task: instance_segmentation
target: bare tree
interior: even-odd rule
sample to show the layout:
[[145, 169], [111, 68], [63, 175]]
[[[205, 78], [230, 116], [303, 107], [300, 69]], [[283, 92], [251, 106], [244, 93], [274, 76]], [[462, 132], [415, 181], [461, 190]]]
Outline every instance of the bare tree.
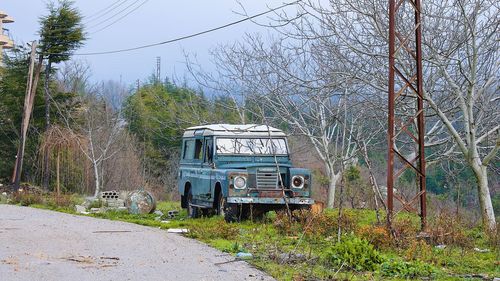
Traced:
[[85, 137], [88, 144], [87, 149], [84, 154], [92, 164], [94, 172], [95, 190], [94, 197], [97, 197], [101, 190], [102, 186], [104, 170], [104, 162], [116, 155], [120, 148], [115, 145], [120, 136], [123, 131], [123, 122], [121, 121], [119, 113], [113, 111], [107, 102], [100, 98], [89, 97], [84, 100], [84, 107], [81, 113], [82, 124], [78, 129]]
[[[499, 5], [496, 1], [480, 0], [436, 1], [423, 2], [424, 92], [429, 110], [426, 146], [446, 145], [446, 149], [439, 153], [440, 156], [463, 158], [476, 177], [480, 206], [484, 225], [491, 229], [496, 227], [495, 217], [488, 182], [488, 167], [498, 156], [500, 145], [499, 122], [500, 102], [498, 98], [499, 58]], [[325, 57], [327, 61], [341, 60], [346, 66], [345, 70], [337, 73], [365, 84], [368, 89], [375, 92], [386, 92], [387, 47], [388, 25], [386, 3], [367, 0], [356, 1], [346, 0], [344, 1], [330, 1], [326, 6], [316, 1], [310, 1], [301, 5], [302, 13], [308, 14], [299, 21], [281, 15], [278, 20], [295, 28], [288, 28], [293, 36], [319, 41], [325, 48]], [[407, 65], [404, 57], [397, 57], [400, 64]], [[403, 25], [406, 20], [398, 19], [398, 24]]]
[[125, 87], [112, 81], [98, 85], [91, 85], [89, 81], [90, 71], [86, 63], [81, 61], [73, 61], [66, 63], [59, 75], [59, 86], [62, 91], [70, 92], [77, 95], [70, 105], [55, 104], [70, 133], [78, 137], [72, 138], [78, 141], [78, 146], [83, 154], [91, 164], [93, 173], [94, 187], [94, 197], [97, 197], [103, 187], [104, 177], [106, 173], [106, 167], [105, 162], [116, 156], [125, 146], [127, 138], [126, 132], [124, 128], [125, 123], [122, 117], [121, 104], [126, 95]]
[[[359, 148], [354, 140], [360, 137], [363, 110], [357, 111], [352, 110], [362, 103], [357, 86], [340, 77], [331, 75], [331, 72], [323, 67], [321, 52], [315, 45], [295, 40], [275, 39], [267, 46], [259, 36], [248, 36], [244, 42], [222, 47], [214, 52], [215, 60], [220, 62], [217, 74], [210, 80], [216, 82], [216, 88], [223, 89], [225, 81], [231, 81], [230, 88], [237, 88], [243, 94], [246, 101], [250, 100], [258, 109], [265, 119], [275, 124], [283, 124], [294, 134], [306, 136], [324, 165], [329, 181], [327, 207], [334, 207], [336, 189], [343, 172], [348, 166], [357, 164], [357, 155]], [[370, 142], [369, 134], [366, 134], [366, 143]], [[336, 67], [343, 68], [339, 63]]]

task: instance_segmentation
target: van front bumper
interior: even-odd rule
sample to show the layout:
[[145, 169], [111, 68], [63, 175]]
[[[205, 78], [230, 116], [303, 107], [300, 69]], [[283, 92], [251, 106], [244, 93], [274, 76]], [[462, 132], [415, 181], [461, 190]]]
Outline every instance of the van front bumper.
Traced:
[[298, 197], [292, 198], [286, 198], [286, 203], [284, 198], [273, 198], [251, 197], [228, 197], [227, 200], [228, 203], [249, 204], [287, 204], [306, 205], [310, 205], [314, 204], [314, 200], [310, 198], [302, 198]]

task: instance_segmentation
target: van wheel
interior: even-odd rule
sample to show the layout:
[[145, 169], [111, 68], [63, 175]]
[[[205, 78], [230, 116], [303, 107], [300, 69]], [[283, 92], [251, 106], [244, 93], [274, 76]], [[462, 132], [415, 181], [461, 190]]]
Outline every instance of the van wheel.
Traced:
[[192, 205], [192, 197], [193, 199], [191, 188], [188, 192], [187, 197], [187, 205], [188, 217], [191, 218], [198, 218], [199, 216], [199, 208]]
[[249, 219], [250, 219], [253, 221], [262, 221], [264, 218], [267, 212], [267, 210], [263, 208], [259, 208], [258, 206], [250, 205], [247, 214]]
[[219, 195], [217, 207], [216, 212], [217, 215], [224, 217], [225, 221], [228, 222], [234, 222], [238, 221], [238, 209], [236, 204], [227, 203], [226, 199], [221, 192]]
[[237, 204], [231, 203], [226, 203], [224, 209], [224, 218], [226, 222], [239, 222], [240, 220], [240, 214], [239, 209]]
[[225, 212], [226, 214], [225, 208], [227, 204], [225, 199], [222, 193], [219, 193], [218, 197], [217, 202], [216, 210], [215, 211], [216, 215], [219, 215], [225, 217]]

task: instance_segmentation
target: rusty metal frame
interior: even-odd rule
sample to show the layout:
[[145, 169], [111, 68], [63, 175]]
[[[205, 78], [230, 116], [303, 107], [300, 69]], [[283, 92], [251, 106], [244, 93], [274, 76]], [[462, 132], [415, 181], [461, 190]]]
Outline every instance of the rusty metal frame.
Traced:
[[[425, 134], [423, 100], [422, 62], [421, 5], [420, 0], [389, 0], [389, 71], [388, 92], [389, 96], [388, 103], [388, 160], [387, 183], [387, 205], [388, 209], [387, 222], [390, 230], [394, 216], [403, 210], [410, 212], [417, 212], [420, 216], [422, 229], [426, 228], [426, 196], [424, 138]], [[399, 178], [409, 168], [414, 173], [418, 189], [412, 199], [407, 201], [400, 195], [393, 193]], [[395, 211], [394, 198], [398, 199], [401, 208]], [[407, 103], [408, 99], [415, 99], [415, 103]], [[402, 163], [398, 166], [395, 162], [395, 157]], [[409, 20], [413, 13], [413, 20]], [[403, 123], [399, 120], [408, 120]], [[413, 155], [411, 158], [405, 155]]]

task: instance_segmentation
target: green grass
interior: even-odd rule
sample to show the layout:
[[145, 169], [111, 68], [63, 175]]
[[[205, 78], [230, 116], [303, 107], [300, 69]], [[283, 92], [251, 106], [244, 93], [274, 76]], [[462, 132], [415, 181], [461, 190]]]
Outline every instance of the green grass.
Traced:
[[[179, 214], [173, 219], [161, 218], [170, 222], [166, 223], [156, 220], [156, 214], [132, 215], [125, 211], [110, 211], [105, 213], [87, 215], [96, 218], [122, 221], [161, 229], [176, 228], [186, 228], [190, 230], [187, 236], [201, 241], [224, 252], [235, 254], [241, 251], [252, 253], [254, 258], [248, 261], [279, 280], [326, 280], [330, 279], [347, 280], [411, 280], [421, 278], [411, 275], [429, 271], [431, 280], [475, 280], [461, 278], [468, 274], [485, 274], [491, 278], [500, 276], [499, 251], [492, 249], [487, 253], [478, 253], [470, 248], [466, 249], [450, 246], [443, 250], [427, 245], [427, 252], [419, 248], [414, 249], [418, 258], [408, 258], [409, 249], [391, 246], [382, 248], [378, 251], [383, 260], [374, 271], [368, 272], [359, 271], [329, 262], [327, 252], [335, 246], [337, 239], [335, 230], [319, 237], [312, 231], [312, 234], [303, 235], [302, 228], [292, 225], [288, 234], [275, 223], [281, 218], [274, 213], [270, 213], [263, 221], [255, 222], [247, 221], [229, 224], [219, 217], [188, 219], [185, 210], [181, 209], [179, 202], [158, 202], [157, 209], [166, 214], [171, 210], [178, 210]], [[345, 213], [355, 222], [354, 228], [376, 224], [375, 211], [344, 209]], [[487, 248], [485, 237], [479, 229], [469, 229], [466, 233], [474, 239], [473, 247]], [[76, 214], [73, 208], [55, 206], [51, 201], [32, 205], [33, 207], [58, 211], [72, 214]], [[411, 225], [418, 224], [418, 216], [405, 214], [401, 219], [407, 219]], [[302, 256], [297, 260], [283, 260], [282, 256], [291, 253]], [[335, 218], [338, 210], [326, 210], [327, 217]], [[348, 230], [343, 239], [353, 236], [355, 231]], [[72, 201], [79, 202], [80, 198], [71, 198]], [[382, 220], [385, 214], [381, 214]]]

